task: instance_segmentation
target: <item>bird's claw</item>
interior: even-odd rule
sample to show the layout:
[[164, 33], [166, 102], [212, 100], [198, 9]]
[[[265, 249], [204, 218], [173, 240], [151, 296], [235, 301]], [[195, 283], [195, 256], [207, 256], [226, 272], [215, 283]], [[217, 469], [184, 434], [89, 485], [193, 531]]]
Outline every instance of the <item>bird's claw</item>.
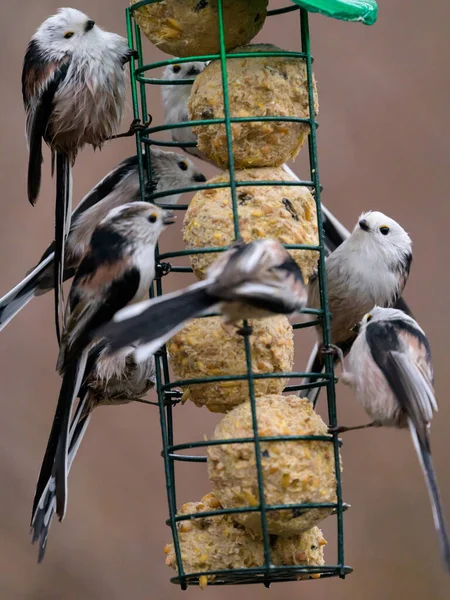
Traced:
[[107, 139], [110, 140], [134, 136], [137, 132], [141, 132], [146, 130], [150, 125], [152, 121], [152, 116], [148, 114], [148, 119], [143, 124], [139, 118], [134, 118], [129, 127], [128, 131], [123, 133], [114, 135]]
[[163, 277], [170, 273], [172, 269], [172, 265], [170, 263], [166, 262], [160, 262], [156, 267], [156, 277], [159, 278]]

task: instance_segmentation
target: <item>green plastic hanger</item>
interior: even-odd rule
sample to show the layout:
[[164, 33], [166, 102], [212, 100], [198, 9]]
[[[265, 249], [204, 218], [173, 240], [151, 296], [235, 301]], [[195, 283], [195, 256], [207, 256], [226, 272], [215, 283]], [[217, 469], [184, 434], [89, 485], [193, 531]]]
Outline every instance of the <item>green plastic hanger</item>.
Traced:
[[378, 17], [378, 7], [375, 0], [292, 0], [294, 3], [310, 12], [316, 12], [337, 19], [348, 21], [358, 21], [370, 26], [375, 23]]

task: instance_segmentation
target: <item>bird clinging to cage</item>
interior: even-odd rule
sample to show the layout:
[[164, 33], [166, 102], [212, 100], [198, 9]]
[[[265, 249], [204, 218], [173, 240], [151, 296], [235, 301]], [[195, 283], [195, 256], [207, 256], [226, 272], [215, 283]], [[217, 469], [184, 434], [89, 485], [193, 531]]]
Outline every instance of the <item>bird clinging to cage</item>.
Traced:
[[[162, 86], [162, 97], [165, 113], [165, 124], [171, 124], [181, 123], [189, 121], [189, 117], [187, 105], [192, 86], [192, 82], [180, 85], [170, 84]], [[168, 81], [193, 80], [198, 74], [202, 72], [208, 63], [203, 61], [195, 61], [191, 62], [184, 62], [177, 64], [170, 64], [164, 69], [163, 78]], [[197, 143], [197, 137], [190, 127], [172, 128], [171, 135], [173, 141], [179, 143]], [[187, 146], [182, 149], [190, 154], [198, 157], [207, 160], [205, 156], [198, 150], [197, 146]]]
[[[141, 200], [139, 178], [138, 157], [135, 155], [124, 160], [102, 179], [80, 202], [72, 215], [65, 250], [63, 280], [68, 280], [73, 276], [89, 244], [94, 229], [108, 213], [112, 209], [132, 201]], [[46, 293], [52, 289], [54, 280], [53, 274], [54, 244], [52, 243], [46, 250], [37, 266], [28, 273], [26, 277], [9, 292], [0, 299], [0, 331], [35, 297]], [[197, 183], [206, 181], [205, 176], [201, 173], [190, 159], [179, 154], [152, 148], [150, 154], [152, 173], [152, 182], [147, 184], [146, 192], [150, 196], [155, 192], [161, 192], [184, 187]], [[175, 204], [178, 200], [179, 194], [163, 197], [164, 204]]]
[[116, 34], [103, 31], [87, 15], [73, 8], [62, 8], [39, 27], [29, 43], [25, 56], [22, 75], [22, 88], [24, 105], [27, 115], [26, 130], [29, 149], [28, 180], [28, 199], [33, 206], [36, 202], [40, 192], [42, 155], [42, 141], [50, 146], [52, 154], [52, 168], [56, 161], [55, 242], [54, 250], [55, 316], [58, 341], [60, 337], [59, 314], [63, 305], [62, 292], [65, 243], [70, 225], [71, 201], [71, 170], [78, 152], [86, 143], [98, 149], [119, 127], [125, 100], [125, 81], [124, 66], [132, 56], [127, 40]]
[[186, 322], [198, 316], [219, 312], [223, 314], [227, 323], [233, 323], [249, 318], [262, 318], [276, 314], [292, 314], [303, 309], [308, 298], [302, 273], [297, 264], [280, 243], [274, 240], [264, 239], [246, 244], [239, 240], [211, 266], [206, 279], [179, 291], [146, 301], [116, 315], [113, 322], [99, 329], [99, 334], [109, 340], [109, 351], [114, 352], [135, 344], [139, 345], [135, 353], [137, 360], [143, 360], [152, 354], [184, 326]]
[[[75, 411], [70, 428], [68, 444], [67, 469], [68, 474], [79, 447], [84, 436], [94, 409], [101, 405], [113, 406], [141, 400], [146, 393], [155, 385], [155, 368], [153, 356], [141, 363], [136, 363], [132, 356], [132, 349], [127, 355], [110, 357], [105, 356], [105, 341], [100, 341], [90, 350], [87, 360], [84, 378], [79, 394], [79, 403]], [[40, 498], [36, 498], [31, 522], [32, 534], [32, 543], [38, 542], [38, 563], [43, 560], [47, 545], [49, 531], [53, 516], [56, 510], [56, 482], [53, 472], [44, 486]]]
[[[329, 306], [332, 315], [331, 326], [331, 337], [333, 344], [340, 348], [345, 355], [350, 349], [356, 337], [352, 328], [374, 304], [387, 307], [394, 306], [401, 295], [408, 279], [412, 258], [412, 243], [408, 234], [397, 222], [380, 212], [372, 211], [362, 214], [352, 233], [326, 260], [327, 285]], [[319, 286], [318, 277], [310, 279], [308, 290], [308, 307], [320, 308]], [[324, 364], [323, 354], [319, 351], [310, 370], [317, 373], [322, 371]], [[318, 394], [317, 389], [311, 388], [307, 395], [312, 400]], [[318, 328], [319, 337], [322, 331]]]
[[146, 202], [136, 202], [113, 209], [95, 229], [88, 249], [74, 277], [65, 316], [65, 325], [57, 367], [63, 378], [54, 420], [38, 481], [33, 508], [33, 514], [51, 476], [55, 477], [56, 511], [61, 520], [66, 512], [70, 414], [83, 380], [89, 350], [95, 338], [95, 330], [112, 318], [115, 312], [128, 304], [142, 300], [146, 295], [155, 273], [155, 249], [159, 236], [166, 226], [174, 222], [172, 214]]
[[[341, 380], [355, 388], [357, 398], [374, 421], [362, 427], [375, 426], [387, 426], [399, 428], [409, 427], [416, 451], [423, 470], [429, 492], [435, 526], [439, 536], [441, 551], [447, 570], [450, 571], [450, 544], [431, 454], [429, 434], [429, 425], [434, 413], [438, 409], [433, 387], [433, 371], [429, 342], [424, 332], [415, 320], [398, 309], [376, 307], [366, 314], [357, 328], [359, 332], [349, 354], [349, 371], [345, 371]], [[337, 431], [345, 431], [362, 428], [360, 427], [340, 427]]]

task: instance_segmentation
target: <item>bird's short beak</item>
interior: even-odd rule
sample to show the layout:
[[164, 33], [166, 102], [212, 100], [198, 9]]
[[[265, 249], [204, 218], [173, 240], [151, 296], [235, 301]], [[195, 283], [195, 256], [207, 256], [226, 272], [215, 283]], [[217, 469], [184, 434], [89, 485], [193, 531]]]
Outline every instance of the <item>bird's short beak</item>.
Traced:
[[198, 173], [194, 175], [193, 178], [195, 182], [206, 182], [207, 180], [205, 176], [201, 173]]
[[369, 231], [369, 229], [370, 229], [366, 219], [362, 219], [359, 221], [359, 225], [361, 229], [365, 231]]
[[88, 20], [85, 27], [85, 32], [92, 30], [95, 25], [95, 21], [91, 20]]
[[360, 330], [360, 323], [356, 323], [351, 329], [352, 332], [358, 334], [359, 334]]
[[170, 212], [166, 212], [163, 218], [163, 223], [164, 225], [168, 225], [172, 224], [176, 222], [176, 216], [174, 213]]

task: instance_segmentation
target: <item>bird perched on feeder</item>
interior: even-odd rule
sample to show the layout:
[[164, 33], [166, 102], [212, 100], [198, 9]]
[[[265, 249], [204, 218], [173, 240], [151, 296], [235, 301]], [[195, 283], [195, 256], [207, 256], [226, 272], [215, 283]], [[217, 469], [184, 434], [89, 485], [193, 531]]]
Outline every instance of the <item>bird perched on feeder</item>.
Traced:
[[[136, 363], [132, 356], [133, 348], [127, 355], [110, 357], [105, 355], [106, 342], [100, 341], [90, 351], [87, 359], [84, 380], [79, 393], [79, 403], [73, 417], [69, 432], [67, 466], [68, 474], [81, 442], [84, 436], [92, 414], [95, 408], [102, 405], [112, 406], [124, 404], [134, 401], [141, 401], [143, 397], [155, 384], [155, 368], [153, 356], [141, 363]], [[46, 550], [49, 531], [53, 516], [56, 510], [56, 482], [53, 472], [46, 483], [40, 498], [36, 498], [31, 522], [32, 534], [32, 543], [38, 541], [38, 562], [42, 562]]]
[[190, 320], [203, 315], [219, 312], [225, 317], [225, 322], [229, 324], [246, 319], [262, 318], [276, 314], [292, 314], [300, 311], [306, 306], [307, 295], [301, 270], [291, 256], [277, 240], [263, 239], [246, 244], [241, 241], [236, 242], [209, 268], [206, 279], [182, 290], [140, 303], [115, 315], [113, 322], [99, 329], [99, 334], [109, 341], [107, 352], [115, 352], [132, 345], [138, 345], [135, 355], [138, 361], [144, 360], [158, 349]]
[[[412, 258], [412, 244], [409, 235], [397, 222], [380, 212], [372, 211], [362, 214], [352, 233], [326, 260], [326, 270], [329, 308], [332, 315], [331, 324], [331, 341], [346, 355], [357, 336], [351, 329], [374, 304], [386, 307], [393, 307], [401, 295], [409, 275]], [[308, 290], [308, 306], [312, 308], [320, 308], [319, 284], [317, 276], [310, 278]], [[312, 365], [308, 365], [308, 371], [317, 373], [322, 371], [324, 364], [323, 353], [319, 350]], [[312, 400], [316, 397], [318, 388], [308, 390], [308, 397]], [[317, 380], [309, 378], [309, 384]], [[320, 326], [317, 334], [322, 335]]]
[[433, 387], [433, 371], [429, 342], [424, 332], [415, 320], [398, 309], [375, 307], [365, 316], [355, 330], [359, 331], [348, 356], [349, 370], [343, 372], [342, 381], [354, 387], [357, 398], [374, 422], [358, 427], [338, 428], [339, 432], [373, 426], [384, 426], [400, 428], [409, 428], [425, 477], [430, 497], [435, 526], [439, 536], [442, 554], [447, 570], [450, 571], [450, 545], [436, 478], [432, 461], [429, 434], [429, 426], [434, 412], [438, 409]]
[[[141, 200], [139, 180], [138, 157], [135, 155], [124, 160], [95, 186], [81, 201], [73, 213], [65, 251], [63, 281], [69, 280], [73, 276], [89, 244], [94, 229], [110, 210], [126, 203]], [[38, 265], [17, 285], [0, 300], [0, 332], [34, 297], [42, 295], [53, 289], [54, 244], [50, 244]], [[201, 173], [190, 159], [173, 152], [166, 152], [152, 147], [150, 153], [152, 172], [152, 182], [147, 187], [148, 196], [154, 193], [185, 187], [206, 181], [205, 176]], [[159, 199], [166, 204], [175, 204], [180, 196], [175, 194]]]
[[158, 207], [145, 202], [136, 202], [113, 209], [94, 231], [88, 249], [75, 274], [65, 315], [65, 324], [57, 367], [63, 378], [55, 415], [38, 481], [33, 509], [34, 513], [51, 476], [55, 478], [56, 513], [62, 519], [66, 511], [70, 415], [84, 378], [88, 354], [94, 341], [97, 328], [111, 320], [116, 311], [131, 303], [140, 301], [146, 296], [155, 274], [155, 247], [160, 234], [166, 226], [174, 222], [172, 214]]
[[52, 167], [56, 163], [55, 245], [54, 249], [55, 317], [58, 340], [60, 329], [59, 316], [63, 303], [62, 292], [64, 249], [70, 224], [71, 204], [71, 169], [78, 153], [87, 143], [97, 149], [118, 130], [125, 101], [125, 79], [124, 66], [130, 59], [133, 53], [125, 39], [119, 35], [102, 30], [87, 15], [73, 8], [61, 8], [56, 14], [50, 17], [39, 27], [29, 43], [24, 60], [22, 76], [23, 100], [27, 116], [26, 131], [29, 150], [28, 179], [28, 199], [33, 206], [36, 202], [40, 191], [43, 140], [52, 150]]
[[[162, 96], [165, 113], [165, 124], [183, 123], [190, 121], [187, 106], [193, 82], [196, 76], [204, 70], [209, 62], [197, 61], [191, 61], [168, 65], [163, 72], [163, 79], [175, 82], [183, 80], [190, 80], [190, 82], [185, 84], [169, 84], [162, 86]], [[171, 129], [171, 136], [173, 141], [179, 143], [197, 143], [197, 137], [189, 126]], [[186, 152], [209, 162], [196, 146], [187, 146], [181, 148]]]

